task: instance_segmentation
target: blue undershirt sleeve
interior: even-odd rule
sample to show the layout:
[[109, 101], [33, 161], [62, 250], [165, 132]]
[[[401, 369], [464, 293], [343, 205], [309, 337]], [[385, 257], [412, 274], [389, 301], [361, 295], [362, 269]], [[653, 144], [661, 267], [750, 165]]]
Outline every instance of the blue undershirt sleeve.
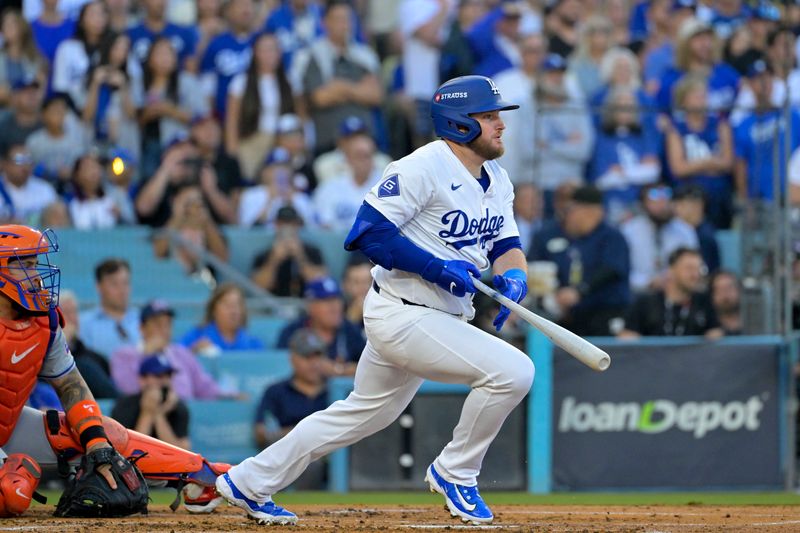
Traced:
[[399, 233], [399, 229], [382, 214], [368, 203], [364, 201], [357, 215], [353, 226], [344, 243], [345, 249], [349, 251], [360, 250], [373, 262], [389, 270], [396, 268], [401, 270], [418, 274], [428, 281], [435, 282], [442, 270], [444, 262], [421, 248]]
[[522, 249], [521, 242], [518, 236], [511, 236], [494, 242], [492, 249], [488, 254], [489, 261], [493, 264], [495, 260], [511, 249], [516, 248]]

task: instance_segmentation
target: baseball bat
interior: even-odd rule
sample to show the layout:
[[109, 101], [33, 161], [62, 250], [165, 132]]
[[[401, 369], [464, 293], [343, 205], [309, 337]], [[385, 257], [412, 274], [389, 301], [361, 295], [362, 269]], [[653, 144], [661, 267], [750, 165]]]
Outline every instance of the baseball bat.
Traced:
[[560, 326], [534, 313], [496, 291], [479, 280], [475, 279], [473, 281], [475, 287], [482, 292], [508, 308], [524, 320], [546, 335], [552, 342], [583, 363], [593, 369], [599, 371], [604, 371], [610, 366], [611, 358], [607, 353], [583, 338]]

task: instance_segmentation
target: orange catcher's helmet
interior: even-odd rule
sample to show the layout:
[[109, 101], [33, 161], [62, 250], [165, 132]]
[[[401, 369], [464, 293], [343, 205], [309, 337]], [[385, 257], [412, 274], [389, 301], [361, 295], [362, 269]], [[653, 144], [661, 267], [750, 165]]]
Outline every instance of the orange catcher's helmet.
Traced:
[[[50, 230], [41, 231], [22, 225], [0, 225], [0, 292], [26, 310], [34, 312], [43, 312], [57, 305], [60, 286], [60, 268], [50, 263], [50, 254], [59, 251], [55, 234]], [[35, 259], [35, 265], [31, 260]]]

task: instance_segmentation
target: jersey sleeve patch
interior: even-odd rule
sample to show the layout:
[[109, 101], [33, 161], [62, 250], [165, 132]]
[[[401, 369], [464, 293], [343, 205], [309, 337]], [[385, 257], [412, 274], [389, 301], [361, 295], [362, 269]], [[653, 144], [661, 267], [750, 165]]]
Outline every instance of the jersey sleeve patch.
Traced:
[[378, 198], [384, 198], [398, 196], [400, 195], [399, 177], [398, 173], [388, 177], [380, 186], [378, 190]]

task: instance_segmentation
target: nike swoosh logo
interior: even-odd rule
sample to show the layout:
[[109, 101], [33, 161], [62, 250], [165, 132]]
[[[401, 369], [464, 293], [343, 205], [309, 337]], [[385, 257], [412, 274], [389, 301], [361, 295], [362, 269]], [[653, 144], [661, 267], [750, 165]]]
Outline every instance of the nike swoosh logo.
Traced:
[[455, 191], [456, 190], [462, 186], [464, 184], [454, 185], [456, 184], [451, 184], [451, 190]]
[[452, 295], [455, 287], [456, 287], [456, 283], [455, 282], [451, 282], [450, 287], [450, 291]]
[[456, 485], [455, 490], [456, 494], [459, 501], [462, 506], [468, 511], [474, 511], [476, 507], [476, 504], [470, 504], [466, 502], [457, 486]]
[[18, 355], [14, 352], [11, 357], [11, 364], [17, 364], [22, 360], [32, 351], [40, 344], [37, 343], [25, 351]]
[[15, 491], [16, 494], [22, 498], [30, 500], [30, 497], [29, 497], [22, 493], [20, 488], [18, 486]]

